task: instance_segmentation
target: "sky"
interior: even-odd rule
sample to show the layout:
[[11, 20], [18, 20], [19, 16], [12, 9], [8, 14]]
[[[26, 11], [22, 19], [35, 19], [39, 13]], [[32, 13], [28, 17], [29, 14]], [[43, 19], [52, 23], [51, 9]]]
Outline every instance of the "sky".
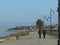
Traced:
[[[0, 0], [0, 30], [3, 30], [14, 27], [19, 26], [33, 25], [36, 25], [36, 20], [38, 19], [42, 19], [42, 21], [44, 16], [49, 17], [50, 17], [50, 8], [52, 8], [55, 12], [55, 14], [52, 14], [52, 24], [57, 24], [58, 22], [58, 16], [57, 12], [58, 2], [57, 0]], [[45, 19], [45, 24], [48, 25], [49, 25], [49, 21], [46, 21]]]

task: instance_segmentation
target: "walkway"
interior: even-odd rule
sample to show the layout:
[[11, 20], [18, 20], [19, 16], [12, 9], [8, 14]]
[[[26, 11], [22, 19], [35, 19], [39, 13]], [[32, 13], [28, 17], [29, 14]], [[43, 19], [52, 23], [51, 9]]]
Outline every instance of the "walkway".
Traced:
[[37, 32], [31, 32], [29, 36], [22, 37], [21, 36], [19, 40], [12, 40], [14, 41], [10, 40], [12, 41], [7, 41], [5, 42], [0, 44], [1, 45], [57, 45], [57, 38], [53, 37], [55, 36], [46, 35], [46, 39], [43, 38], [43, 35], [41, 39], [38, 38], [38, 36]]

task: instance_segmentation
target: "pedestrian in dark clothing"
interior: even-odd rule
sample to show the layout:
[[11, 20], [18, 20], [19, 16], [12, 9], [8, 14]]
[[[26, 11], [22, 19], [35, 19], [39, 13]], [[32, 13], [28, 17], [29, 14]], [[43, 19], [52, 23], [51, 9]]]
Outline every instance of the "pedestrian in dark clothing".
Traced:
[[38, 32], [39, 38], [41, 38], [41, 30], [40, 28]]
[[46, 30], [43, 30], [43, 36], [45, 40]]

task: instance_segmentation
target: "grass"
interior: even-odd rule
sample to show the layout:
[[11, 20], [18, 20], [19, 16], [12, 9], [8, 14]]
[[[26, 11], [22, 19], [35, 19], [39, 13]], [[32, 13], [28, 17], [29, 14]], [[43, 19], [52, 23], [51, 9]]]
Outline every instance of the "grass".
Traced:
[[52, 31], [52, 34], [51, 33], [51, 31], [47, 31], [46, 30], [47, 34], [51, 35], [56, 36], [58, 36], [58, 31]]
[[0, 41], [0, 43], [6, 42], [4, 41]]
[[24, 36], [29, 35], [29, 32], [20, 32], [19, 36]]

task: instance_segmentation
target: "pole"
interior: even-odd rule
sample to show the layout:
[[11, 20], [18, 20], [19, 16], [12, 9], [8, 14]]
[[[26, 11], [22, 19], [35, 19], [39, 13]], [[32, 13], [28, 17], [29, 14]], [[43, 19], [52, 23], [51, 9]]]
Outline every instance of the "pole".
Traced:
[[58, 0], [58, 45], [60, 45], [60, 0]]
[[43, 30], [45, 27], [45, 15], [43, 18], [43, 24], [44, 22], [43, 26]]
[[45, 23], [45, 15], [43, 18], [43, 24], [44, 22], [43, 26], [43, 30], [44, 29]]
[[52, 23], [52, 19], [51, 21], [52, 17], [51, 18], [52, 14], [52, 9], [50, 7], [50, 25], [51, 35], [52, 33], [52, 28], [51, 30]]

